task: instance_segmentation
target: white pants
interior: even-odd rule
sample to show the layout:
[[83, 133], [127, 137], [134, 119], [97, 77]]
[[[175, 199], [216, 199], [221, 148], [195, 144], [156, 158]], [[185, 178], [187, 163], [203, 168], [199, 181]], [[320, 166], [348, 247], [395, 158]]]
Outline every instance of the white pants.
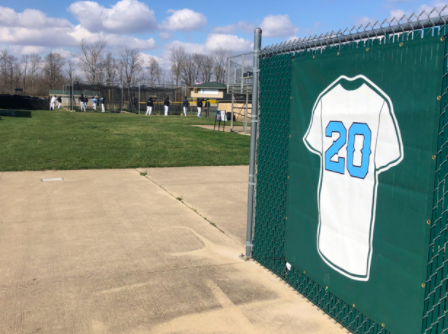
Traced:
[[152, 111], [152, 107], [148, 106], [147, 107], [146, 115], [151, 115]]
[[96, 112], [96, 107], [97, 107], [96, 103], [93, 103], [93, 108]]
[[187, 116], [187, 112], [188, 108], [187, 107], [183, 107], [184, 116], [186, 117]]
[[168, 116], [169, 107], [168, 106], [164, 106], [164, 112], [165, 116]]
[[201, 117], [201, 113], [202, 109], [201, 107], [196, 108], [198, 109], [198, 113], [197, 116], [200, 117]]
[[55, 108], [55, 104], [56, 103], [52, 102], [50, 104], [50, 110], [54, 110]]
[[105, 113], [105, 109], [104, 104], [101, 104], [102, 108], [102, 112]]
[[58, 102], [58, 111], [61, 107], [61, 104], [62, 103]]

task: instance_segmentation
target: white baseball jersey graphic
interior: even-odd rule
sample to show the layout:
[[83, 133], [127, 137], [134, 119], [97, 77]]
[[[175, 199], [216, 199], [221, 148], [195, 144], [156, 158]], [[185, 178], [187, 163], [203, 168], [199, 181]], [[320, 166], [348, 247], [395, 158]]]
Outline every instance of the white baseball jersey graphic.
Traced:
[[[336, 271], [354, 280], [369, 281], [372, 252], [372, 244], [375, 218], [378, 177], [380, 173], [400, 163], [403, 158], [403, 148], [400, 131], [395, 117], [391, 100], [382, 90], [364, 76], [360, 75], [353, 78], [341, 76], [320, 94], [314, 106], [309, 127], [303, 139], [306, 146], [312, 153], [318, 154], [321, 158], [320, 177], [318, 193], [319, 223], [317, 239], [318, 252], [324, 261]], [[348, 86], [351, 90], [344, 88]]]

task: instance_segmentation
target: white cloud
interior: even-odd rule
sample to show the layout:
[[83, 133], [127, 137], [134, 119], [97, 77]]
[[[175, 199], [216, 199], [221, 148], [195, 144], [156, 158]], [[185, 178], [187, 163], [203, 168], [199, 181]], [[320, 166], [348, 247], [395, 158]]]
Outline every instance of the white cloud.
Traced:
[[15, 27], [36, 28], [65, 27], [69, 27], [72, 25], [68, 20], [64, 19], [49, 18], [42, 12], [38, 10], [32, 9], [26, 9], [21, 13], [17, 13], [14, 9], [0, 6], [0, 26], [7, 27]]
[[172, 38], [172, 34], [168, 32], [160, 32], [159, 34], [159, 38], [163, 40], [167, 40]]
[[294, 35], [300, 30], [292, 24], [290, 20], [288, 15], [270, 15], [265, 17], [263, 21], [261, 22], [260, 27], [262, 28], [264, 37], [284, 37]]
[[221, 34], [209, 34], [207, 40], [205, 44], [206, 49], [211, 51], [219, 48], [230, 49], [231, 51], [236, 53], [250, 51], [253, 47], [252, 42], [239, 37], [235, 35]]
[[157, 29], [157, 23], [154, 12], [145, 4], [136, 0], [120, 0], [110, 8], [106, 8], [94, 1], [78, 1], [70, 5], [68, 9], [74, 16], [80, 22], [81, 26], [92, 32], [98, 32], [102, 31], [107, 32], [124, 34], [131, 33], [136, 33], [152, 31]]
[[76, 45], [76, 41], [70, 34], [73, 28], [47, 28], [35, 29], [19, 27], [0, 27], [0, 42], [7, 43], [14, 45], [43, 46], [47, 47], [68, 46]]
[[288, 42], [294, 41], [300, 39], [298, 36], [292, 36], [288, 38], [287, 41]]
[[149, 63], [150, 58], [154, 58], [159, 64], [162, 69], [167, 70], [171, 68], [171, 61], [167, 58], [169, 57], [160, 57], [154, 56], [149, 54], [141, 53], [141, 55], [144, 61], [144, 66], [147, 66]]
[[139, 49], [144, 51], [151, 50], [155, 48], [155, 42], [153, 38], [145, 40], [141, 39], [131, 36], [126, 35], [114, 34], [99, 32], [95, 33], [91, 32], [78, 24], [70, 34], [76, 41], [76, 45], [80, 45], [79, 44], [83, 38], [88, 42], [94, 42], [103, 39], [106, 41], [108, 46], [117, 49], [126, 46]]
[[389, 20], [391, 20], [395, 18], [396, 21], [399, 21], [404, 15], [408, 15], [412, 14], [410, 12], [406, 13], [406, 12], [400, 9], [395, 9], [397, 10], [392, 10], [390, 11], [390, 15]]
[[166, 30], [174, 30], [186, 32], [199, 30], [203, 27], [207, 25], [207, 19], [202, 13], [196, 12], [190, 9], [185, 8], [180, 10], [168, 10], [168, 14], [169, 13], [173, 14], [167, 18], [167, 20], [163, 21], [161, 27]]
[[182, 42], [177, 40], [170, 43], [164, 45], [164, 50], [167, 54], [172, 47], [183, 46], [187, 53], [209, 53], [217, 49], [222, 48], [227, 49], [235, 53], [240, 53], [249, 51], [253, 49], [253, 43], [250, 41], [239, 37], [235, 35], [219, 34], [212, 34], [214, 33], [208, 35], [207, 39], [205, 44], [198, 44], [194, 43]]
[[358, 18], [355, 22], [355, 26], [357, 27], [361, 25], [365, 27], [366, 26], [370, 23], [371, 25], [375, 23], [377, 20], [374, 18], [364, 17], [360, 17], [362, 18]]
[[177, 40], [170, 43], [164, 45], [164, 48], [163, 46], [165, 52], [168, 53], [171, 48], [172, 47], [184, 46], [186, 52], [189, 53], [206, 53], [206, 49], [204, 44], [198, 44], [194, 43], [182, 42]]
[[252, 24], [247, 22], [241, 21], [238, 22], [238, 23], [230, 25], [219, 27], [214, 27], [213, 32], [220, 34], [227, 34], [235, 32], [236, 30], [240, 30], [247, 33], [253, 33], [255, 28], [256, 27]]
[[438, 16], [440, 11], [442, 15], [448, 15], [448, 9], [446, 8], [445, 8], [447, 4], [446, 2], [435, 1], [430, 5], [425, 4], [419, 7], [418, 13], [425, 11], [428, 15], [435, 7], [436, 11], [435, 10], [431, 15], [431, 17]]
[[[446, 2], [434, 1], [430, 4], [423, 4], [413, 13], [422, 20], [426, 19], [429, 17], [435, 17], [441, 15], [448, 15], [448, 8], [446, 8], [447, 4]], [[400, 20], [403, 16], [410, 17], [413, 12], [411, 11], [405, 11], [400, 9], [390, 10], [390, 15], [389, 20], [395, 18], [396, 21]], [[426, 13], [420, 16], [421, 12], [425, 12]]]
[[16, 46], [10, 46], [10, 48], [9, 48], [12, 52], [14, 54], [24, 54], [22, 55], [36, 53], [38, 54], [43, 53], [46, 49], [45, 47], [31, 46], [20, 46], [14, 45]]

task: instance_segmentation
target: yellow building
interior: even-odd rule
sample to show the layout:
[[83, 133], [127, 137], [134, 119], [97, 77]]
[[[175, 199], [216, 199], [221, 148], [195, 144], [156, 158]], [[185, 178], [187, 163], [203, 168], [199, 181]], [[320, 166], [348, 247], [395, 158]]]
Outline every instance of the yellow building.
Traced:
[[226, 98], [230, 99], [232, 98], [227, 96], [227, 89], [226, 85], [221, 83], [215, 82], [209, 82], [207, 83], [200, 84], [189, 87], [190, 91], [190, 96], [193, 101], [195, 101], [199, 98], [202, 98], [212, 100], [221, 100]]

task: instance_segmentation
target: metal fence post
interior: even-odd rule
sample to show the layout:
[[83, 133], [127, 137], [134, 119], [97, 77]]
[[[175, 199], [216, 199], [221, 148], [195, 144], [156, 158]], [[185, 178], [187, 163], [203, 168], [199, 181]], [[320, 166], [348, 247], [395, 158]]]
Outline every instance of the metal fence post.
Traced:
[[139, 95], [138, 100], [138, 114], [140, 114], [140, 88], [141, 84], [139, 84], [139, 93], [138, 97]]
[[254, 32], [254, 44], [253, 67], [253, 76], [252, 99], [251, 131], [250, 157], [248, 191], [248, 203], [247, 226], [246, 249], [246, 257], [249, 258], [252, 256], [253, 244], [253, 234], [254, 212], [254, 201], [256, 181], [255, 179], [256, 167], [256, 157], [257, 135], [258, 111], [258, 106], [259, 98], [258, 100], [259, 77], [259, 55], [261, 44], [262, 31], [260, 28], [256, 28]]
[[72, 77], [71, 88], [71, 110], [73, 113], [74, 109], [74, 105], [73, 107], [74, 101], [74, 86], [73, 79]]
[[246, 87], [246, 104], [245, 108], [244, 125], [244, 133], [247, 134], [247, 129], [248, 113], [248, 96], [249, 94]]
[[233, 125], [234, 109], [234, 93], [232, 92], [231, 110], [231, 126], [230, 124], [231, 130], [229, 131], [233, 131]]

